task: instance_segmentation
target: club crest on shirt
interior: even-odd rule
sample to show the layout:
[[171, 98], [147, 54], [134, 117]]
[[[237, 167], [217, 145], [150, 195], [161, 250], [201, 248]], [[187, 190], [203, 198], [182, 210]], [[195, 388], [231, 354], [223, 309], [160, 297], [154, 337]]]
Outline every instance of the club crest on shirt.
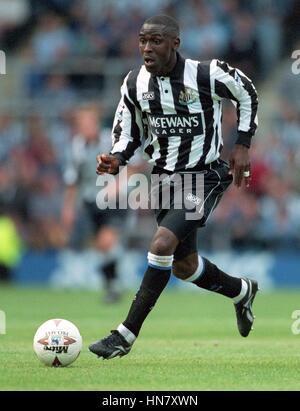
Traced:
[[154, 91], [150, 91], [146, 92], [143, 92], [142, 95], [142, 99], [145, 100], [154, 100], [155, 98]]
[[194, 103], [197, 99], [197, 95], [196, 91], [190, 88], [186, 87], [185, 86], [184, 90], [181, 90], [179, 96], [179, 103], [183, 105], [186, 105]]

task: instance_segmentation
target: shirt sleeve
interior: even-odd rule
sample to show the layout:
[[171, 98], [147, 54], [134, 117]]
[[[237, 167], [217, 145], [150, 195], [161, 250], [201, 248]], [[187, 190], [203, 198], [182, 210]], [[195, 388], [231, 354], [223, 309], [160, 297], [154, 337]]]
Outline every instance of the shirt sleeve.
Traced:
[[226, 98], [232, 100], [236, 106], [238, 121], [237, 119], [238, 136], [236, 144], [242, 144], [250, 148], [251, 140], [256, 131], [258, 123], [257, 117], [258, 99], [256, 90], [252, 82], [241, 70], [232, 67], [225, 62], [214, 59], [211, 63], [210, 73], [211, 81], [211, 88], [214, 99], [219, 99]]
[[141, 144], [143, 129], [142, 117], [140, 111], [133, 102], [129, 95], [127, 80], [130, 75], [130, 72], [125, 79], [121, 88], [121, 98], [115, 114], [112, 132], [112, 148], [110, 153], [114, 155], [125, 164], [135, 153], [135, 152]]

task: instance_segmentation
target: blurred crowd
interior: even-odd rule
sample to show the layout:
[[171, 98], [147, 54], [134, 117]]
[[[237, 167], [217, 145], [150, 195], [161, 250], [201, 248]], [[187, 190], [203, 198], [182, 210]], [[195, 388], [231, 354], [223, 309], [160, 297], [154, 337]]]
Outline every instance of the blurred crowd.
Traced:
[[101, 82], [99, 76], [87, 76], [83, 73], [66, 76], [58, 85], [58, 79], [53, 80], [48, 74], [55, 68], [64, 66], [75, 58], [97, 57], [99, 59], [117, 58], [138, 60], [137, 33], [145, 18], [157, 13], [164, 13], [173, 16], [180, 21], [183, 54], [191, 58], [201, 59], [218, 58], [230, 61], [232, 65], [237, 65], [255, 80], [265, 78], [296, 39], [300, 37], [299, 20], [299, 5], [297, 0], [254, 0], [250, 2], [245, 0], [151, 0], [84, 0], [1, 0], [0, 5], [0, 47], [7, 52], [16, 51], [30, 57], [30, 64], [24, 75], [24, 85], [31, 96], [45, 92], [45, 97], [58, 89], [66, 93], [65, 97], [72, 98], [77, 90], [81, 95], [84, 89], [93, 90], [95, 86], [100, 92]]
[[[98, 133], [109, 146], [109, 129], [114, 112], [103, 101], [106, 73], [68, 73], [67, 62], [80, 61], [88, 68], [88, 57], [103, 59], [108, 62], [112, 59], [138, 61], [137, 33], [145, 18], [158, 13], [172, 15], [180, 21], [182, 44], [181, 51], [184, 56], [199, 59], [220, 58], [241, 69], [254, 80], [259, 92], [284, 59], [288, 59], [293, 49], [300, 48], [300, 12], [297, 0], [225, 0], [221, 1], [213, 0], [87, 0], [83, 1], [69, 0], [1, 0], [0, 5], [0, 49], [5, 50], [8, 58], [16, 56], [26, 61], [21, 78], [21, 86], [30, 105], [30, 110], [16, 113], [3, 107], [0, 111], [0, 224], [9, 216], [15, 224], [16, 230], [26, 247], [37, 249], [66, 247], [71, 239], [62, 218], [65, 187], [64, 176], [70, 143], [76, 134], [76, 109], [90, 97], [98, 108]], [[300, 110], [299, 99], [300, 77], [292, 73], [289, 66], [285, 66], [274, 85], [277, 98], [271, 117], [271, 128], [265, 135], [258, 129], [252, 149], [252, 182], [249, 190], [231, 187], [212, 217], [205, 231], [205, 244], [216, 248], [253, 247], [275, 250], [279, 247], [300, 248]], [[226, 104], [223, 117], [224, 159], [228, 159], [229, 152], [236, 138], [236, 109], [230, 104]], [[147, 213], [140, 212], [140, 239], [145, 238], [143, 219], [148, 217]], [[119, 96], [113, 94], [112, 98], [116, 107]], [[13, 246], [22, 248], [17, 240]], [[10, 226], [6, 236], [12, 235]], [[123, 72], [118, 79], [120, 85]]]

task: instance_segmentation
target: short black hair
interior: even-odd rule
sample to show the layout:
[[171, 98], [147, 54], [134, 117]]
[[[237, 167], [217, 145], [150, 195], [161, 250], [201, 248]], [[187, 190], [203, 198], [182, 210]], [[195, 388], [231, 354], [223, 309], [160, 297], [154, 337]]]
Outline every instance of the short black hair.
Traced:
[[145, 21], [143, 25], [148, 24], [155, 24], [164, 26], [167, 33], [170, 34], [174, 35], [175, 37], [179, 37], [180, 33], [180, 30], [178, 22], [173, 18], [167, 15], [158, 15], [151, 17], [146, 20]]

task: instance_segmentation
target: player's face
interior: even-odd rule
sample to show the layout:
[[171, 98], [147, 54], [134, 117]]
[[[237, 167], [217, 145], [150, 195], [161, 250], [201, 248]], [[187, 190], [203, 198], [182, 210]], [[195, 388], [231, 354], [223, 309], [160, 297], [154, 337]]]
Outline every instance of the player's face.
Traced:
[[178, 48], [180, 42], [178, 37], [175, 37], [167, 33], [165, 26], [154, 24], [144, 24], [139, 35], [139, 46], [140, 52], [143, 58], [146, 70], [155, 75], [166, 75], [171, 71], [176, 61], [176, 51]]
[[98, 113], [94, 110], [82, 109], [84, 110], [78, 110], [78, 111], [75, 116], [75, 125], [76, 131], [77, 133], [82, 135], [87, 141], [92, 141], [98, 138], [99, 132], [99, 120]]

